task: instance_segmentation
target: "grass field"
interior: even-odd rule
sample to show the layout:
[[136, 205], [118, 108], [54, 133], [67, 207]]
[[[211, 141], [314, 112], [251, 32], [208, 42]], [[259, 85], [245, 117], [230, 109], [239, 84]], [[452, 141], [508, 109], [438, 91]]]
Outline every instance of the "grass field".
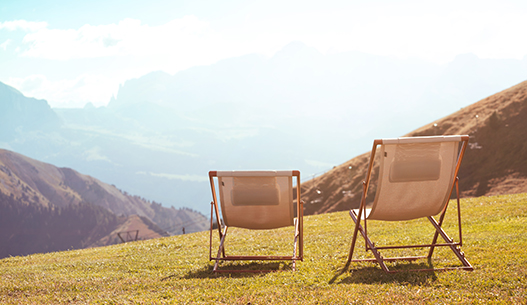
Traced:
[[[287, 271], [261, 274], [215, 274], [211, 272], [213, 264], [208, 259], [209, 232], [205, 232], [96, 248], [0, 259], [0, 304], [61, 304], [65, 303], [78, 304], [198, 304], [202, 303], [225, 304], [311, 304], [456, 303], [527, 304], [527, 194], [518, 194], [462, 199], [463, 249], [475, 271], [419, 272], [385, 273], [376, 265], [369, 263], [352, 264], [348, 272], [340, 272], [346, 260], [351, 238], [352, 222], [346, 212], [305, 217], [305, 260], [297, 264], [297, 272], [288, 271], [292, 265], [285, 263], [242, 262], [243, 267], [283, 269]], [[265, 234], [260, 231], [231, 230], [228, 253], [273, 254], [290, 254], [292, 238], [291, 227]], [[421, 220], [398, 225], [393, 223], [369, 222], [369, 229], [373, 239], [379, 243], [415, 242], [429, 241], [432, 233], [430, 224]], [[443, 249], [434, 253], [433, 266], [459, 266], [459, 262], [450, 250]], [[450, 204], [445, 228], [451, 237], [457, 237], [455, 223], [455, 204]], [[396, 269], [404, 269], [420, 264], [428, 266], [426, 260], [415, 263], [390, 264]], [[237, 263], [223, 263], [222, 267], [239, 268]], [[359, 255], [370, 255], [360, 247], [355, 251]], [[405, 252], [422, 253], [426, 250], [414, 249]], [[427, 233], [425, 239], [417, 237], [422, 233]], [[359, 247], [364, 241], [359, 238]]]

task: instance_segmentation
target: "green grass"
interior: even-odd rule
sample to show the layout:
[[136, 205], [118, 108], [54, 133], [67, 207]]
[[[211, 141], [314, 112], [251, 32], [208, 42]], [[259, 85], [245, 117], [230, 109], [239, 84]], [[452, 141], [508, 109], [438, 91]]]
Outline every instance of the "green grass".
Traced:
[[[286, 271], [261, 274], [215, 274], [211, 272], [213, 264], [208, 259], [209, 232], [205, 232], [98, 248], [8, 258], [0, 260], [0, 304], [62, 303], [81, 304], [162, 304], [166, 303], [185, 304], [203, 303], [226, 304], [310, 304], [451, 303], [468, 303], [527, 304], [527, 194], [462, 199], [464, 251], [476, 270], [469, 272], [460, 270], [434, 273], [408, 272], [387, 275], [376, 265], [369, 263], [352, 264], [349, 272], [340, 273], [346, 261], [351, 237], [352, 221], [346, 212], [305, 217], [305, 261], [297, 263], [297, 272], [287, 271], [291, 267], [289, 263], [244, 262], [240, 263], [223, 263], [223, 268], [274, 268]], [[266, 254], [290, 254], [291, 228], [284, 228], [267, 235], [260, 231], [231, 230], [227, 253]], [[369, 229], [373, 239], [379, 243], [395, 243], [399, 240], [408, 241], [429, 241], [429, 233], [424, 240], [418, 237], [421, 232], [432, 233], [427, 222], [415, 221], [398, 225], [394, 223], [369, 222]], [[444, 249], [435, 252], [433, 266], [455, 266], [460, 265], [452, 252]], [[414, 263], [391, 264], [390, 267], [403, 269], [417, 265], [429, 265], [425, 260]], [[454, 225], [455, 205], [451, 203], [446, 222]], [[455, 227], [450, 225], [445, 227], [451, 238], [458, 236]], [[364, 255], [363, 240], [359, 239], [358, 255]], [[426, 250], [414, 249], [422, 254]], [[407, 235], [396, 234], [402, 231]]]

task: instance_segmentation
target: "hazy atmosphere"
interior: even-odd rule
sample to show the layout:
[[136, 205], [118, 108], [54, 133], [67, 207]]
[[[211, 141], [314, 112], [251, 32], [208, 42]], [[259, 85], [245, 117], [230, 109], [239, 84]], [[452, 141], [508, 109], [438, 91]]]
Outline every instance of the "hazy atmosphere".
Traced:
[[421, 59], [432, 63], [443, 64], [451, 61], [459, 54], [471, 53], [483, 59], [523, 59], [527, 52], [527, 41], [522, 38], [527, 27], [527, 4], [523, 1], [450, 1], [434, 2], [412, 1], [266, 1], [149, 1], [147, 5], [142, 1], [2, 1], [0, 7], [0, 81], [19, 89], [24, 95], [47, 100], [51, 107], [82, 107], [89, 102], [96, 106], [105, 106], [126, 80], [159, 70], [172, 74], [196, 66], [210, 65], [220, 60], [254, 53], [270, 57], [292, 41], [300, 41], [325, 55], [351, 51], [356, 51], [400, 59]]
[[61, 167], [69, 167], [118, 187], [126, 192], [160, 202], [165, 206], [188, 207], [207, 213], [211, 199], [206, 175], [209, 170], [246, 169], [300, 169], [303, 180], [310, 179], [368, 150], [374, 138], [400, 136], [527, 79], [527, 40], [523, 39], [527, 23], [527, 4], [522, 1], [452, 1], [428, 3], [420, 1], [377, 1], [373, 3], [358, 1], [220, 1], [96, 1], [3, 1], [0, 5], [0, 82], [12, 87], [26, 97], [44, 100], [53, 110], [46, 124], [60, 127], [53, 129], [21, 129], [16, 125], [0, 139], [0, 147]]

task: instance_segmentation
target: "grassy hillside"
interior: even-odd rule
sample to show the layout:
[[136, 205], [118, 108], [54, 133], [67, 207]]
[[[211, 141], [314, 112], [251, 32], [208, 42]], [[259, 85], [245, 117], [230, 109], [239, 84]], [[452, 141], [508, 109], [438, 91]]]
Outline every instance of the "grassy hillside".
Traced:
[[[352, 264], [350, 272], [340, 273], [348, 253], [352, 223], [345, 211], [305, 217], [305, 261], [298, 264], [298, 270], [263, 274], [211, 274], [212, 263], [208, 261], [208, 232], [197, 233], [90, 249], [0, 259], [0, 304], [47, 303], [159, 304], [168, 303], [285, 304], [408, 303], [482, 303], [525, 304], [527, 300], [527, 238], [527, 194], [463, 199], [462, 204], [464, 236], [464, 252], [475, 268], [474, 272], [456, 271], [429, 273], [411, 273], [385, 274], [373, 263]], [[261, 253], [289, 253], [291, 230], [285, 227], [272, 233], [272, 238], [285, 241], [287, 245], [282, 246], [265, 238], [263, 232], [230, 231], [241, 235], [237, 241], [232, 234], [229, 253], [257, 250]], [[396, 242], [399, 237], [393, 232], [402, 230], [408, 234], [405, 240], [418, 240], [418, 234], [429, 229], [429, 225], [420, 220], [394, 227], [393, 223], [375, 223], [378, 227], [374, 230], [372, 222], [369, 229], [377, 241]], [[451, 252], [436, 251], [434, 266], [458, 265], [457, 260]], [[290, 264], [245, 263], [252, 268], [271, 268], [290, 269]], [[452, 225], [456, 210], [451, 204], [446, 221]], [[446, 230], [452, 236], [457, 235], [452, 227], [447, 225]], [[253, 247], [255, 241], [261, 241], [261, 247]], [[407, 268], [405, 262], [394, 268]]]

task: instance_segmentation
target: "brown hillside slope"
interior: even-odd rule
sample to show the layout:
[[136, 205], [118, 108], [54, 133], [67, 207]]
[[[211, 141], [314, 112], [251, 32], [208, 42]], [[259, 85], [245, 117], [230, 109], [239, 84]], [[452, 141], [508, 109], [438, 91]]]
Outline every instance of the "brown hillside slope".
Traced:
[[133, 231], [139, 230], [137, 239], [150, 239], [164, 236], [201, 231], [208, 229], [209, 221], [205, 216], [188, 208], [179, 209], [163, 207], [160, 203], [146, 201], [145, 199], [122, 192], [112, 185], [107, 184], [87, 175], [83, 175], [69, 168], [58, 168], [50, 164], [41, 162], [13, 152], [0, 149], [0, 258], [4, 257], [107, 245], [121, 242], [118, 233]]
[[41, 162], [11, 151], [0, 149], [0, 192], [9, 196], [13, 196], [19, 202], [24, 204], [37, 203], [46, 207], [52, 206], [65, 207], [71, 204], [77, 204], [84, 202], [103, 207], [115, 214], [128, 216], [135, 215], [146, 217], [171, 234], [181, 234], [181, 225], [186, 225], [186, 233], [201, 231], [208, 228], [208, 222], [205, 216], [197, 212], [187, 209], [174, 209], [164, 207], [157, 203], [151, 203], [142, 198], [124, 193], [114, 186], [102, 182], [90, 176], [81, 174], [69, 168], [59, 168], [47, 163]]
[[0, 178], [2, 182], [0, 189], [4, 194], [11, 194], [25, 202], [38, 198], [36, 201], [46, 206], [51, 202], [54, 206], [62, 207], [83, 201], [104, 207], [117, 215], [123, 214], [127, 215], [136, 214], [151, 217], [155, 216], [153, 210], [147, 202], [132, 197], [126, 196], [115, 187], [101, 182], [89, 176], [81, 174], [69, 168], [59, 168], [47, 163], [41, 162], [13, 152], [0, 149]]
[[[408, 136], [467, 134], [471, 135], [470, 147], [467, 151], [462, 163], [459, 174], [460, 180], [460, 189], [463, 197], [527, 192], [527, 81], [526, 81], [482, 100], [443, 118], [422, 127], [404, 136]], [[369, 152], [352, 159], [334, 168], [323, 175], [302, 184], [302, 197], [306, 203], [305, 210], [306, 215], [346, 210], [359, 205], [362, 189], [362, 182], [365, 176], [370, 153]], [[371, 192], [375, 191], [375, 181], [372, 182]]]

